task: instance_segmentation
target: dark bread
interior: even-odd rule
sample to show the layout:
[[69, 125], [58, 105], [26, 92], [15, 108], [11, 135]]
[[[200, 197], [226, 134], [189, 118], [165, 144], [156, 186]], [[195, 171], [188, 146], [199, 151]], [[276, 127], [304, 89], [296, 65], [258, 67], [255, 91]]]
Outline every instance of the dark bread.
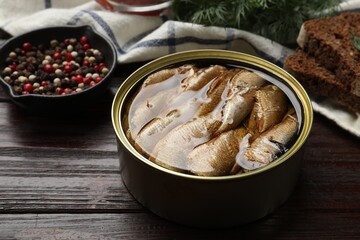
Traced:
[[285, 60], [284, 67], [290, 73], [303, 85], [305, 89], [314, 94], [320, 96], [328, 97], [351, 111], [360, 112], [360, 97], [354, 94], [350, 93], [347, 87], [340, 81], [339, 82], [337, 78], [332, 72], [325, 68], [321, 66], [316, 62], [315, 58], [310, 56], [303, 51], [299, 47], [295, 53], [291, 55]]
[[350, 93], [360, 96], [360, 51], [354, 48], [352, 41], [352, 34], [360, 37], [360, 13], [354, 12], [347, 12], [334, 17], [311, 20], [304, 23], [298, 37], [299, 46], [309, 55], [315, 58], [316, 62], [333, 73], [338, 81], [342, 83], [343, 88]]

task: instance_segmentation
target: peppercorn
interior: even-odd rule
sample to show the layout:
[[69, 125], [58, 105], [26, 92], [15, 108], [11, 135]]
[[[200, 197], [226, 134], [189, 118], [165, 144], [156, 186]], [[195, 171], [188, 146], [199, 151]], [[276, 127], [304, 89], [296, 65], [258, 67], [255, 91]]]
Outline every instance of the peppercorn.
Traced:
[[84, 58], [85, 56], [85, 51], [83, 49], [79, 49], [78, 52], [78, 56]]
[[55, 48], [59, 43], [58, 42], [55, 38], [54, 40], [51, 40], [50, 43], [51, 47]]
[[91, 76], [90, 77], [86, 77], [83, 79], [83, 83], [87, 84], [88, 86], [92, 80], [93, 80]]
[[34, 88], [32, 93], [36, 94], [40, 94], [40, 89], [38, 88]]
[[101, 69], [101, 73], [106, 74], [109, 72], [109, 69], [105, 67], [104, 67], [102, 68]]
[[65, 72], [67, 72], [68, 73], [72, 71], [71, 66], [72, 65], [68, 64], [67, 65], [66, 64], [64, 68]]
[[51, 74], [48, 74], [48, 79], [51, 80], [55, 79], [56, 77], [57, 76], [53, 73], [49, 73]]
[[75, 64], [71, 64], [71, 70], [74, 71], [78, 69], [78, 66]]
[[90, 49], [90, 45], [87, 43], [83, 45], [83, 49], [86, 50]]
[[52, 73], [54, 70], [52, 66], [52, 65], [47, 63], [47, 64], [44, 65], [44, 68], [43, 68], [46, 73]]
[[14, 51], [18, 56], [21, 55], [22, 51], [20, 48], [15, 48]]
[[75, 62], [83, 65], [83, 58], [81, 57], [77, 57], [79, 56], [75, 57]]
[[20, 76], [19, 75], [18, 80], [22, 83], [26, 82], [27, 78], [24, 76]]
[[26, 51], [26, 57], [32, 57], [36, 56], [36, 52], [32, 51], [28, 51], [27, 53]]
[[69, 80], [65, 79], [61, 79], [60, 87], [61, 86], [64, 88], [69, 88], [70, 87]]
[[37, 47], [38, 50], [43, 51], [45, 49], [45, 45], [43, 44], [39, 44]]
[[102, 77], [98, 76], [100, 77], [96, 77], [95, 79], [95, 83], [99, 83], [102, 79]]
[[55, 52], [53, 56], [54, 59], [57, 60], [55, 59], [60, 59], [61, 57], [61, 53], [59, 52]]
[[12, 72], [18, 71], [17, 70], [17, 66], [14, 64], [10, 64], [8, 67], [10, 68]]
[[40, 84], [36, 82], [33, 84], [33, 88], [36, 89], [40, 87]]
[[61, 40], [54, 39], [50, 41], [48, 45], [43, 44], [35, 45], [29, 42], [24, 42], [21, 46], [11, 50], [5, 60], [5, 67], [0, 70], [0, 74], [8, 84], [12, 86], [13, 91], [17, 94], [44, 94], [49, 95], [56, 94], [63, 95], [75, 93], [86, 89], [93, 86], [104, 78], [108, 72], [108, 68], [104, 65], [103, 56], [99, 49], [93, 49], [86, 36], [83, 36], [78, 39], [74, 38], [69, 38]]
[[81, 41], [79, 42], [83, 45], [87, 43], [88, 41], [87, 37], [86, 36], [82, 36], [79, 41]]
[[24, 44], [23, 42], [22, 48], [25, 52], [26, 50], [26, 52], [31, 50], [32, 48], [32, 47], [31, 43], [27, 42], [25, 42]]
[[69, 81], [69, 85], [73, 90], [76, 86], [77, 88], [77, 82], [75, 80], [71, 79]]
[[23, 86], [24, 91], [29, 92], [29, 93], [33, 91], [33, 85], [29, 83], [24, 84], [24, 88]]

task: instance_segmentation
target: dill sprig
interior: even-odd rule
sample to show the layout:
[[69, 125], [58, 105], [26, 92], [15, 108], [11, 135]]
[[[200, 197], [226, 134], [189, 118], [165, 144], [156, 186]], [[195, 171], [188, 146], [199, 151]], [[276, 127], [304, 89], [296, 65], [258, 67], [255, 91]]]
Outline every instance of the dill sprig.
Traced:
[[174, 0], [172, 8], [177, 20], [182, 21], [196, 23], [208, 26], [215, 26], [236, 28], [246, 30], [263, 36], [283, 44], [291, 44], [295, 43], [298, 33], [303, 22], [307, 20], [319, 17], [325, 17], [333, 15], [336, 11], [339, 4], [342, 0], [246, 0]]
[[350, 32], [352, 38], [352, 42], [353, 46], [356, 50], [360, 51], [360, 36], [355, 35], [354, 33]]

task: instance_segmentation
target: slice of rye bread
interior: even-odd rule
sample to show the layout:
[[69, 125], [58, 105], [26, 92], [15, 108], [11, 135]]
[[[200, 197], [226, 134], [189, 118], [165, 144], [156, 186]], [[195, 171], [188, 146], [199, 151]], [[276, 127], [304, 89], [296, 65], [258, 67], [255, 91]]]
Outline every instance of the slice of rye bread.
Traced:
[[360, 51], [354, 48], [352, 41], [353, 35], [360, 36], [360, 13], [354, 12], [346, 12], [334, 17], [309, 20], [303, 24], [298, 37], [297, 41], [300, 47], [308, 54], [314, 57], [318, 63], [335, 74], [337, 80], [342, 82], [345, 88], [350, 92], [360, 97]]
[[299, 48], [295, 53], [287, 57], [284, 63], [284, 68], [290, 73], [302, 84], [305, 89], [314, 94], [318, 96], [323, 96], [331, 99], [335, 102], [344, 107], [352, 111], [360, 112], [360, 97], [350, 93], [341, 81], [338, 81], [336, 77], [332, 72], [321, 66], [317, 63], [315, 59], [307, 54]]

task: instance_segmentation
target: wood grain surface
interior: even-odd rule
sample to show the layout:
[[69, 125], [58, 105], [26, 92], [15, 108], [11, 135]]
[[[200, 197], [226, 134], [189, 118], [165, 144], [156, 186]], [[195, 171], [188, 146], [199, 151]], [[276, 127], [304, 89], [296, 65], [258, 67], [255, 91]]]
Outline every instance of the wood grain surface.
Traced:
[[10, 101], [4, 92], [0, 89], [0, 239], [241, 239], [360, 239], [360, 139], [341, 129], [333, 123], [319, 114], [315, 114], [313, 129], [305, 147], [304, 162], [298, 184], [288, 201], [273, 213], [257, 222], [230, 229], [199, 229], [178, 225], [162, 219], [151, 213], [134, 200], [123, 184], [120, 176], [115, 135], [112, 127], [110, 114], [111, 102], [114, 93], [124, 77], [139, 65], [121, 66], [118, 73], [122, 78], [114, 78], [112, 90], [83, 113], [77, 114], [64, 112], [57, 116], [36, 115], [24, 111]]

